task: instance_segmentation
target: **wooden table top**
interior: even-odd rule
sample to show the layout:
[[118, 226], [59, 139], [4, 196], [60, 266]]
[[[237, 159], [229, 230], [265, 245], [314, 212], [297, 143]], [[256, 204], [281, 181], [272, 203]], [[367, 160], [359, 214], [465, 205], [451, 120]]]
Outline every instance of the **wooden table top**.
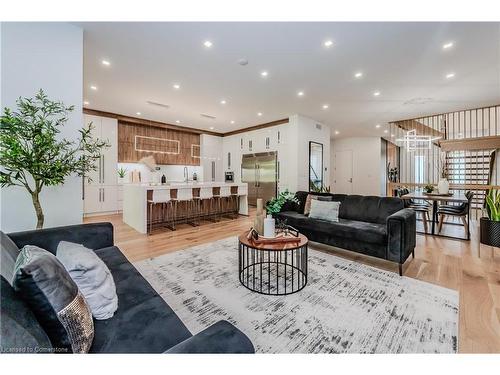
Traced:
[[272, 243], [256, 243], [251, 239], [246, 238], [250, 230], [243, 232], [239, 237], [239, 242], [249, 247], [254, 248], [258, 250], [269, 250], [273, 251], [284, 250], [289, 250], [298, 248], [307, 245], [308, 241], [307, 237], [301, 234], [299, 234], [300, 241], [294, 242]]
[[464, 194], [454, 194], [450, 196], [442, 195], [435, 195], [433, 194], [429, 195], [422, 192], [414, 192], [401, 196], [402, 199], [418, 199], [434, 201], [438, 201], [459, 202], [467, 202], [468, 200], [465, 196]]

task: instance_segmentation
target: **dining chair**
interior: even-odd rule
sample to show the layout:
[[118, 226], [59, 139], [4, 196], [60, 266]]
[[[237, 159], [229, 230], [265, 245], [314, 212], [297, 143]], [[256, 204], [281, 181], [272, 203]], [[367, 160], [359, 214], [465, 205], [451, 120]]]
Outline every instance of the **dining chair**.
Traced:
[[[420, 213], [423, 222], [424, 230], [427, 234], [428, 230], [428, 221], [430, 221], [429, 210], [432, 206], [426, 202], [417, 202], [412, 199], [404, 199], [404, 207], [414, 210], [416, 213]], [[405, 188], [401, 188], [398, 192], [399, 198], [409, 193], [409, 189]]]
[[469, 227], [467, 217], [469, 214], [472, 200], [474, 196], [474, 192], [468, 190], [465, 194], [466, 199], [467, 197], [467, 202], [463, 202], [458, 205], [453, 205], [447, 204], [439, 205], [437, 212], [439, 219], [438, 233], [441, 231], [444, 220], [447, 215], [452, 216], [459, 217], [462, 221], [465, 231], [466, 235], [469, 236]]

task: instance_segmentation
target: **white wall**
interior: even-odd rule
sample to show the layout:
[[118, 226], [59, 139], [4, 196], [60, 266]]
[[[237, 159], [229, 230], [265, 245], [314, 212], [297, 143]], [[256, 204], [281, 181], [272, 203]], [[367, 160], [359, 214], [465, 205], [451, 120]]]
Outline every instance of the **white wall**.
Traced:
[[[353, 180], [352, 189], [352, 194], [369, 195], [381, 195], [381, 178], [384, 178], [380, 175], [381, 163], [381, 137], [353, 137], [349, 138], [334, 139], [332, 143], [332, 152], [334, 156], [337, 151], [352, 150], [353, 166], [352, 176]], [[335, 174], [344, 166], [335, 164], [335, 158], [333, 157], [333, 162], [331, 178], [335, 181]], [[335, 192], [335, 182], [332, 185], [332, 191]]]
[[[18, 97], [33, 97], [41, 87], [51, 99], [63, 101], [67, 105], [75, 105], [74, 111], [69, 115], [69, 119], [60, 136], [69, 139], [75, 139], [82, 124], [82, 87], [83, 65], [83, 30], [67, 23], [2, 23], [0, 27], [1, 41], [1, 93], [0, 97], [2, 112], [4, 107], [15, 108], [15, 102]], [[45, 187], [41, 195], [41, 202], [45, 215], [45, 227], [81, 223], [83, 214], [82, 187], [82, 179], [75, 176], [68, 178], [63, 186]], [[34, 229], [36, 225], [36, 217], [30, 196], [23, 188], [9, 187], [1, 190], [1, 229], [6, 232]]]

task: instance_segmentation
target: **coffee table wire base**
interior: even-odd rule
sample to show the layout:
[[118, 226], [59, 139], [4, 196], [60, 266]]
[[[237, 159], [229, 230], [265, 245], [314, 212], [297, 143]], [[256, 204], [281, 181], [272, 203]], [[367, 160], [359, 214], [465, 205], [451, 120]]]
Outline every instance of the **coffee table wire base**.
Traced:
[[307, 257], [308, 249], [307, 244], [299, 247], [285, 250], [270, 250], [256, 249], [239, 242], [239, 279], [242, 285], [252, 291], [263, 294], [270, 295], [286, 295], [298, 292], [306, 286], [307, 282]]

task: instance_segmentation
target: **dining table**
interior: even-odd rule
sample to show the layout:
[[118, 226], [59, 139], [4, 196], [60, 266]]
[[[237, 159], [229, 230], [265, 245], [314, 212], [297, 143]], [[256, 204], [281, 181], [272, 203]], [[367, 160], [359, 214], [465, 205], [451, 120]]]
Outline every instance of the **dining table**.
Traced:
[[[401, 196], [401, 199], [408, 200], [423, 200], [427, 201], [432, 202], [432, 210], [431, 231], [430, 235], [445, 237], [460, 239], [464, 239], [464, 238], [436, 233], [435, 228], [436, 224], [438, 224], [438, 216], [437, 211], [439, 202], [448, 203], [454, 202], [455, 203], [467, 203], [468, 200], [464, 194], [458, 193], [446, 194], [428, 193], [417, 191], [415, 191]], [[470, 240], [470, 213], [467, 217], [468, 222], [467, 235], [466, 240]]]

